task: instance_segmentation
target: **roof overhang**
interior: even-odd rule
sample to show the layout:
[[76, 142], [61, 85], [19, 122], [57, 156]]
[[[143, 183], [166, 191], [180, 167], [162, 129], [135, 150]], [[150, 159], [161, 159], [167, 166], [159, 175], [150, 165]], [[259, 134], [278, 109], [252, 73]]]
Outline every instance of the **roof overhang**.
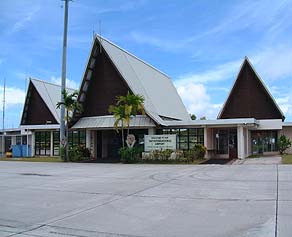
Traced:
[[22, 125], [21, 124], [20, 129], [35, 130], [53, 130], [60, 129], [60, 125], [58, 124], [45, 124], [43, 125]]
[[244, 118], [242, 119], [227, 119], [207, 120], [201, 120], [181, 121], [166, 121], [165, 123], [167, 127], [181, 127], [179, 128], [188, 127], [188, 128], [195, 127], [235, 127], [239, 126], [250, 127], [256, 127], [258, 126], [258, 122], [256, 119], [252, 118]]
[[285, 127], [292, 127], [292, 122], [283, 122], [282, 126]]
[[[80, 129], [92, 129], [96, 130], [105, 129], [113, 129], [114, 127], [115, 120], [114, 116], [110, 115], [106, 116], [102, 116], [84, 117], [82, 118], [71, 127], [71, 129], [75, 130]], [[138, 129], [144, 128], [148, 128], [157, 127], [154, 123], [150, 118], [145, 115], [138, 115], [135, 117], [131, 118], [130, 123], [130, 128], [140, 128]], [[117, 125], [121, 127], [121, 124]]]

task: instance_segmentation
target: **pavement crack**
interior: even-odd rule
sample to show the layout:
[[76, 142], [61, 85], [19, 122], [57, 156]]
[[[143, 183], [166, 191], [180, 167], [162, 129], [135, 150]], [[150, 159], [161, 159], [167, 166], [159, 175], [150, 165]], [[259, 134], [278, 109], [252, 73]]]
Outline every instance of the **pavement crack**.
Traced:
[[277, 166], [277, 175], [276, 190], [276, 209], [275, 224], [275, 237], [279, 236], [278, 235], [278, 217], [279, 201], [279, 169], [277, 164], [276, 168]]

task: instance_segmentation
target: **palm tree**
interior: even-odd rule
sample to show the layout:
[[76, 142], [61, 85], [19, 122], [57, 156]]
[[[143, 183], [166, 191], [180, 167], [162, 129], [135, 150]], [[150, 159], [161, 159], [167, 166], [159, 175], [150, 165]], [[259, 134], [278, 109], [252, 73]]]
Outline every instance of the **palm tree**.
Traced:
[[74, 111], [78, 112], [82, 110], [80, 103], [77, 100], [78, 95], [78, 91], [74, 91], [74, 92], [70, 94], [65, 90], [63, 90], [62, 93], [64, 99], [64, 103], [62, 102], [58, 102], [56, 106], [58, 108], [60, 108], [62, 104], [64, 104], [66, 113], [65, 120], [66, 124], [65, 131], [66, 136], [65, 137], [65, 143], [64, 147], [65, 151], [65, 161], [67, 161], [68, 157], [68, 143], [67, 139], [68, 133], [68, 126], [71, 119]]
[[113, 114], [115, 118], [115, 122], [114, 125], [117, 132], [118, 132], [119, 128], [119, 124], [121, 125], [122, 137], [122, 144], [124, 148], [124, 131], [123, 131], [127, 126], [127, 135], [129, 135], [129, 130], [131, 117], [135, 116], [139, 113], [145, 114], [145, 112], [143, 106], [144, 98], [140, 95], [134, 95], [128, 92], [129, 93], [125, 96], [118, 96], [116, 105], [111, 105], [109, 108], [109, 113]]
[[128, 92], [126, 96], [119, 96], [117, 101], [117, 105], [126, 105], [128, 110], [129, 110], [128, 112], [130, 115], [129, 120], [127, 124], [127, 135], [129, 135], [130, 120], [132, 116], [133, 117], [134, 117], [140, 113], [144, 115], [145, 113], [145, 111], [143, 105], [144, 100], [143, 96], [139, 95], [135, 95], [129, 92]]
[[124, 146], [124, 128], [128, 126], [130, 118], [130, 110], [129, 106], [125, 105], [115, 105], [117, 106], [111, 105], [109, 108], [109, 113], [111, 113], [114, 115], [115, 121], [114, 126], [118, 134], [119, 130], [119, 126], [121, 128], [122, 144], [123, 148]]

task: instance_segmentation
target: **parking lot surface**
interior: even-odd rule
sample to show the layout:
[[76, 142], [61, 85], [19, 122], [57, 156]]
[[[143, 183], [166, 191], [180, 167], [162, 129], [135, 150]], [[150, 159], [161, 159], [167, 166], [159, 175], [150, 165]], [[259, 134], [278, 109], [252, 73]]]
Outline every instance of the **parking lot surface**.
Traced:
[[0, 237], [15, 236], [19, 237], [36, 236], [76, 236], [80, 237], [103, 236], [224, 236], [292, 236], [292, 166], [274, 164], [268, 165], [155, 165], [95, 164], [17, 162], [9, 162], [1, 161], [0, 166]]

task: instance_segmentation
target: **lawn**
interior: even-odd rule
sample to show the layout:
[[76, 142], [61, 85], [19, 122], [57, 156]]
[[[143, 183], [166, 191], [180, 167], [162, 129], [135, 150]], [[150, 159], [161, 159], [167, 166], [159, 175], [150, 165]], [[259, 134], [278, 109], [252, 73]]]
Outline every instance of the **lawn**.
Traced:
[[292, 164], [292, 154], [284, 154], [286, 155], [282, 155], [282, 164]]
[[28, 158], [21, 157], [17, 158], [0, 158], [0, 161], [18, 161], [35, 162], [63, 162], [63, 160], [59, 157], [36, 157]]

